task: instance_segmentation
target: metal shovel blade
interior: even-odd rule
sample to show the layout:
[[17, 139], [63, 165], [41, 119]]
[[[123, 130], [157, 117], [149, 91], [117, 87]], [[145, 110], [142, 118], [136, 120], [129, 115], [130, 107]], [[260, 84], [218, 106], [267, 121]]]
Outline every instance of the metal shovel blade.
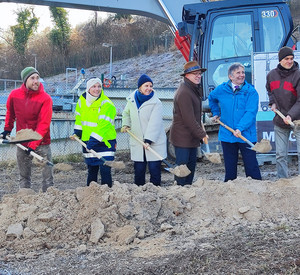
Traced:
[[191, 172], [186, 165], [181, 165], [177, 166], [169, 167], [165, 168], [165, 170], [173, 174], [178, 177], [184, 177], [188, 176]]
[[104, 161], [104, 165], [108, 166], [115, 169], [125, 169], [125, 165], [123, 161], [111, 161], [105, 160], [103, 157]]
[[221, 163], [221, 158], [219, 153], [211, 153], [210, 150], [208, 142], [208, 140], [209, 139], [205, 138], [203, 139], [205, 144], [206, 149], [206, 153], [203, 149], [202, 151], [207, 159], [211, 162], [214, 163]]
[[271, 151], [272, 147], [269, 140], [265, 139], [260, 140], [262, 141], [256, 143], [251, 149], [257, 152], [262, 153], [267, 153]]

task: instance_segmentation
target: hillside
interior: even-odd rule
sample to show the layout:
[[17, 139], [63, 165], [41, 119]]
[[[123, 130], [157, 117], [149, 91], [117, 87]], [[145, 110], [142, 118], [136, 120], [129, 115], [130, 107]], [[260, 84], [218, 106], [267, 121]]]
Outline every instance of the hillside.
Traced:
[[[136, 87], [139, 76], [144, 73], [148, 74], [152, 79], [154, 83], [154, 88], [157, 87], [177, 87], [182, 79], [181, 75], [185, 61], [180, 51], [170, 51], [165, 53], [160, 53], [148, 55], [142, 55], [138, 57], [117, 61], [112, 63], [112, 68], [113, 74], [116, 78], [118, 83], [118, 87], [130, 87], [128, 88]], [[101, 77], [101, 74], [108, 78], [110, 63], [85, 69], [86, 73], [86, 78], [89, 78], [93, 76]], [[66, 82], [66, 74], [61, 74], [51, 77], [47, 77], [43, 79], [47, 82], [50, 82], [54, 84], [59, 85]], [[69, 76], [68, 82], [75, 81], [75, 73], [70, 73]], [[79, 77], [81, 68], [77, 68]], [[123, 82], [120, 80], [126, 78]]]

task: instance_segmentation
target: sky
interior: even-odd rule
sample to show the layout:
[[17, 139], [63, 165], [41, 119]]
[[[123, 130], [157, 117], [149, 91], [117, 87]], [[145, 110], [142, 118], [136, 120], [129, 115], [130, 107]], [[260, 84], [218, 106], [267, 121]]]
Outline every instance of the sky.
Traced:
[[[26, 7], [34, 7], [35, 15], [40, 18], [38, 30], [39, 32], [43, 30], [47, 27], [52, 27], [53, 25], [50, 17], [49, 6], [30, 5], [11, 3], [6, 3], [0, 2], [0, 29], [5, 30], [10, 26], [16, 24], [16, 19], [17, 17], [15, 13], [16, 10]], [[72, 27], [75, 27], [76, 25], [87, 21], [93, 17], [94, 12], [90, 10], [66, 9], [69, 13], [69, 21]], [[106, 16], [106, 13], [102, 12], [98, 12], [99, 16]]]

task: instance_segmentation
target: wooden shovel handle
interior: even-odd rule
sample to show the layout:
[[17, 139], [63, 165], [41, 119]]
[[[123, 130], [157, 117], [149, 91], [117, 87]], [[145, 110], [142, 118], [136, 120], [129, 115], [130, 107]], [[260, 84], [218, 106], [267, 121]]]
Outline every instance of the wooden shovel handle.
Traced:
[[[134, 134], [129, 130], [128, 129], [126, 130], [128, 134], [129, 134], [136, 140], [145, 147], [147, 146], [146, 143], [145, 143], [141, 140]], [[148, 147], [147, 150], [148, 150], [154, 154], [156, 156], [162, 161], [163, 159], [163, 157], [161, 156], [155, 151], [150, 147]]]
[[[202, 139], [204, 144], [208, 144], [208, 137], [206, 136]], [[206, 131], [204, 125], [202, 121], [201, 120], [201, 125], [203, 130]]]
[[[278, 109], [275, 109], [275, 111], [284, 121], [286, 119], [286, 115], [285, 117]], [[288, 120], [288, 123], [293, 127], [295, 127], [295, 125], [292, 121]]]
[[81, 140], [77, 135], [73, 135], [69, 138], [73, 138], [74, 139], [84, 147], [85, 147], [85, 149], [89, 152], [90, 152], [96, 157], [99, 159], [103, 159], [102, 158], [105, 160], [103, 157], [99, 157], [96, 152], [92, 149], [88, 149], [86, 143]]
[[[31, 155], [37, 159], [42, 162], [46, 162], [49, 165], [54, 166], [54, 164], [48, 160], [43, 157], [32, 151], [31, 150], [30, 155]], [[19, 143], [16, 143], [16, 146], [25, 151], [28, 151], [28, 148]], [[10, 142], [10, 138], [8, 137], [7, 138]]]
[[[218, 119], [217, 118], [217, 122], [225, 128], [233, 133], [235, 133], [235, 131], [231, 128], [222, 122]], [[237, 135], [248, 144], [252, 147], [255, 145], [243, 136], [241, 134]]]

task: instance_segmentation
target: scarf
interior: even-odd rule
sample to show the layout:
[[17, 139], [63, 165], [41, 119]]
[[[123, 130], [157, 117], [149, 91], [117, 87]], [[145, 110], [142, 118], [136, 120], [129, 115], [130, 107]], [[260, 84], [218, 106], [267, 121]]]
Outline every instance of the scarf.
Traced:
[[142, 104], [147, 101], [153, 97], [154, 93], [153, 90], [149, 95], [145, 95], [140, 92], [138, 91], [140, 90], [137, 90], [134, 97], [137, 105], [138, 110]]
[[86, 101], [87, 107], [89, 107], [101, 96], [101, 92], [100, 95], [97, 97], [96, 97], [92, 95], [88, 92], [86, 94]]

